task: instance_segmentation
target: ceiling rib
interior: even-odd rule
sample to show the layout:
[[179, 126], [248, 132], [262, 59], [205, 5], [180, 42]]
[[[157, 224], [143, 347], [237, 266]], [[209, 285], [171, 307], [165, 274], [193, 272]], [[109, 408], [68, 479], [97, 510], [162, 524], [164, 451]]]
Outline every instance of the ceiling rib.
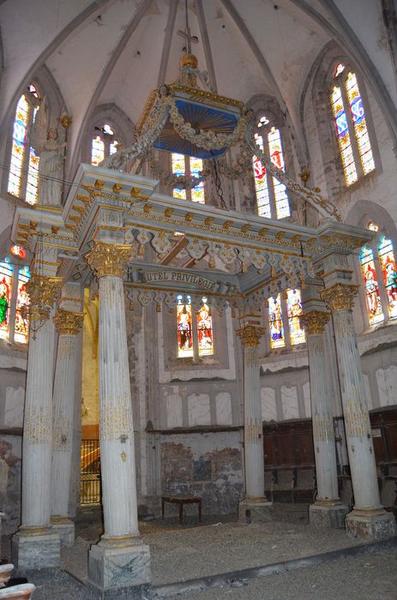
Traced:
[[211, 87], [214, 92], [217, 93], [217, 85], [214, 65], [208, 32], [202, 0], [195, 0], [195, 3], [200, 33], [203, 47], [206, 64], [207, 72], [208, 70], [209, 82]]
[[168, 65], [172, 39], [173, 33], [174, 32], [176, 16], [178, 4], [178, 0], [171, 0], [170, 5], [165, 33], [165, 37], [163, 47], [161, 61], [159, 71], [157, 87], [159, 87], [165, 83], [166, 73]]
[[128, 25], [120, 40], [112, 53], [110, 58], [103, 71], [96, 88], [92, 96], [79, 128], [78, 134], [74, 144], [73, 159], [72, 159], [68, 175], [69, 178], [73, 177], [78, 165], [80, 151], [83, 137], [88, 120], [92, 112], [95, 108], [102, 92], [112, 71], [131, 37], [134, 33], [141, 21], [144, 15], [152, 2], [152, 0], [142, 0], [138, 6], [132, 19]]
[[0, 130], [1, 132], [11, 118], [13, 112], [16, 104], [25, 86], [31, 80], [35, 73], [45, 62], [52, 53], [65, 41], [67, 37], [79, 27], [96, 12], [115, 2], [115, 0], [95, 0], [62, 29], [52, 42], [48, 45], [31, 66], [23, 78], [15, 93], [1, 122]]

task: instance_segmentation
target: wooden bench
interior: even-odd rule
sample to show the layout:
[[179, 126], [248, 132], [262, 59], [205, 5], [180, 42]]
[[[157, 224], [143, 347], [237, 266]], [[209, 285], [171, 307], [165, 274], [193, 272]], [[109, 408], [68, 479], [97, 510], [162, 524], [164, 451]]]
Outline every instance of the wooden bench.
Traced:
[[182, 523], [183, 521], [183, 508], [185, 504], [198, 504], [198, 519], [200, 523], [202, 519], [202, 498], [195, 496], [183, 496], [179, 495], [175, 496], [166, 495], [161, 497], [162, 505], [162, 519], [164, 519], [164, 514], [165, 502], [179, 505], [179, 522]]

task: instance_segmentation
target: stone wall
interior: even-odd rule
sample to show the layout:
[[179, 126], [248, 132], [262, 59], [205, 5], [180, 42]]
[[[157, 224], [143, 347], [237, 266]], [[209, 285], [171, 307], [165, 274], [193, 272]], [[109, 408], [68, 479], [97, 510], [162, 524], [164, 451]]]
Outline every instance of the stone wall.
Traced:
[[203, 514], [224, 514], [237, 513], [238, 504], [243, 492], [243, 474], [241, 444], [241, 431], [230, 431], [203, 433], [193, 433], [166, 435], [161, 435], [161, 471], [162, 493], [167, 494], [193, 494], [203, 498]]

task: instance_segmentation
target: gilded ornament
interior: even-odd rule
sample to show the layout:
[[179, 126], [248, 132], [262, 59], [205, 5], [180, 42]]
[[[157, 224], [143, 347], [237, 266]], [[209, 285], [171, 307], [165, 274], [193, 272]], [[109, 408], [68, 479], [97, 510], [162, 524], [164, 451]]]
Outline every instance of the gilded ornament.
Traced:
[[94, 184], [94, 187], [97, 189], [102, 190], [105, 184], [106, 183], [102, 180], [97, 179]]
[[93, 247], [85, 256], [86, 259], [90, 267], [96, 274], [100, 278], [108, 275], [113, 276], [122, 277], [126, 263], [131, 259], [132, 249], [130, 245], [124, 244], [111, 244], [103, 242], [94, 241]]
[[48, 320], [51, 309], [59, 294], [63, 283], [62, 277], [52, 277], [40, 275], [34, 273], [26, 286], [26, 289], [30, 299], [30, 317], [32, 321]]
[[243, 345], [249, 347], [256, 347], [259, 345], [260, 337], [265, 333], [265, 329], [262, 327], [250, 325], [246, 325], [236, 331], [237, 335], [241, 338]]
[[62, 309], [58, 309], [54, 319], [55, 326], [57, 330], [60, 335], [75, 335], [79, 333], [83, 324], [83, 312], [77, 312], [69, 311]]
[[112, 188], [113, 192], [118, 194], [122, 189], [122, 185], [118, 183], [115, 183]]
[[358, 292], [359, 286], [351, 284], [342, 284], [338, 283], [330, 288], [326, 289], [321, 292], [321, 299], [326, 302], [332, 311], [352, 310], [354, 303], [354, 298]]
[[71, 126], [72, 122], [72, 117], [66, 114], [65, 114], [61, 116], [60, 121], [61, 124], [64, 129], [68, 129]]
[[329, 320], [330, 316], [330, 313], [323, 311], [319, 311], [313, 310], [304, 313], [300, 318], [301, 324], [302, 322], [306, 330], [308, 335], [317, 335], [323, 333], [325, 326]]

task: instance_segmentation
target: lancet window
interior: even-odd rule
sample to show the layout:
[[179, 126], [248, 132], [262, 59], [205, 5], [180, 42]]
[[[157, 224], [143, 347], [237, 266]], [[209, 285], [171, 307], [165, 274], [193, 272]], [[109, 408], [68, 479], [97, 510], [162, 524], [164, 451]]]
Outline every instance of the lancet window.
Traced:
[[94, 126], [94, 133], [91, 142], [91, 165], [97, 166], [104, 160], [117, 151], [119, 142], [113, 128], [107, 123], [105, 123], [101, 126]]
[[31, 132], [39, 106], [40, 101], [39, 92], [36, 84], [31, 83], [27, 88], [18, 101], [13, 124], [10, 166], [7, 189], [9, 193], [31, 204], [36, 204], [38, 196], [39, 168], [39, 157], [37, 153], [30, 143]]
[[28, 342], [29, 324], [29, 297], [27, 293], [27, 284], [30, 278], [29, 267], [13, 264], [7, 256], [4, 260], [0, 261], [0, 338], [12, 343], [13, 342], [24, 344]]
[[345, 185], [350, 186], [364, 176], [375, 170], [375, 163], [368, 130], [366, 114], [363, 99], [360, 92], [357, 75], [342, 63], [338, 63], [335, 68], [332, 88], [330, 94], [330, 101], [339, 153], [344, 175]]
[[[171, 166], [172, 174], [189, 179], [192, 178], [198, 178], [203, 168], [203, 163], [202, 159], [183, 155], [184, 154], [171, 153]], [[186, 199], [203, 204], [205, 204], [205, 193], [204, 182], [202, 181], [190, 189], [188, 187], [182, 188], [174, 187], [173, 192], [173, 197], [181, 199]]]
[[301, 293], [299, 289], [288, 289], [284, 294], [278, 294], [276, 298], [271, 297], [268, 301], [268, 322], [270, 347], [272, 350], [284, 348], [289, 348], [304, 344], [306, 340], [303, 326], [301, 325], [300, 318], [302, 311]]
[[364, 286], [366, 309], [368, 322], [369, 326], [374, 326], [397, 318], [397, 269], [393, 245], [392, 241], [385, 235], [381, 233], [378, 225], [373, 222], [369, 222], [368, 228], [379, 233], [374, 242], [366, 245], [361, 249], [359, 257], [361, 274]]
[[[290, 216], [290, 209], [288, 196], [286, 186], [273, 177], [268, 171], [263, 163], [258, 157], [253, 156], [253, 166], [258, 215], [268, 218], [279, 219]], [[285, 165], [284, 152], [280, 129], [272, 125], [266, 116], [262, 116], [258, 122], [255, 138], [256, 142], [262, 151], [280, 171], [285, 171]]]
[[198, 310], [194, 310], [190, 295], [177, 295], [177, 354], [178, 358], [189, 358], [196, 359], [199, 357], [209, 356], [214, 354], [214, 346], [213, 323], [211, 312], [207, 298], [203, 296], [201, 305]]

